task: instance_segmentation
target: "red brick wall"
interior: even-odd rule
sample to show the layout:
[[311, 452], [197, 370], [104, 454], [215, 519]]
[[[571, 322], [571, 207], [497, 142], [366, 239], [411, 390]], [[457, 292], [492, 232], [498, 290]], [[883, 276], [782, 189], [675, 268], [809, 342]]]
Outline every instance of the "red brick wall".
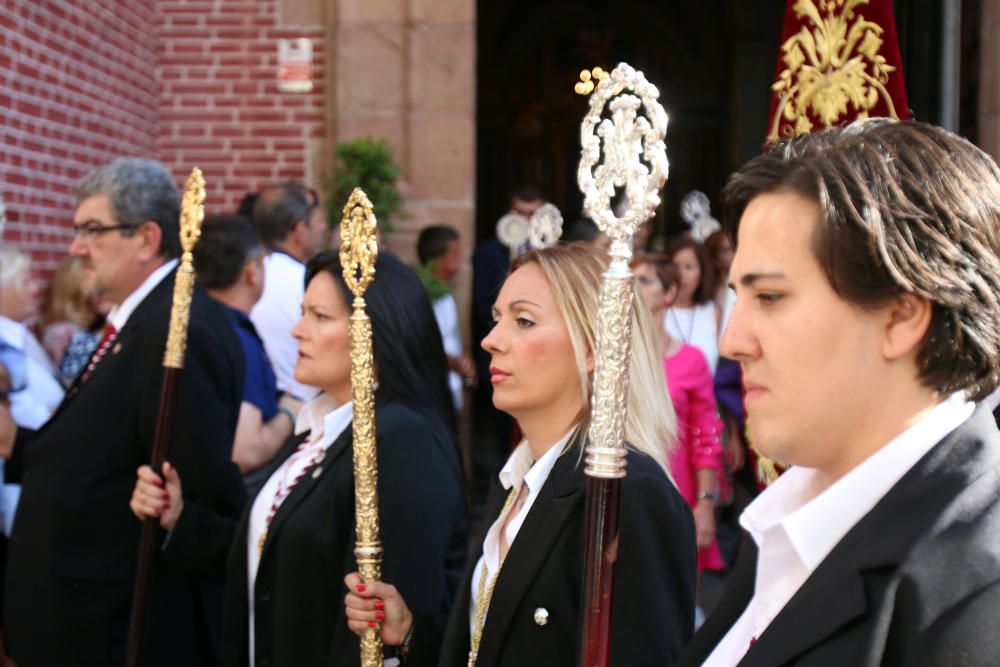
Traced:
[[0, 185], [6, 193], [8, 224], [4, 239], [33, 254], [38, 275], [46, 276], [65, 254], [71, 239], [70, 225], [75, 199], [72, 192], [81, 178], [94, 167], [122, 155], [155, 156], [157, 134], [156, 27], [155, 0], [45, 0], [5, 0], [0, 5]]
[[[194, 166], [199, 166], [205, 174], [208, 192], [206, 212], [233, 212], [245, 193], [282, 179], [307, 177], [308, 147], [324, 137], [323, 113], [324, 103], [323, 71], [325, 38], [322, 27], [281, 28], [277, 0], [159, 0], [160, 40], [159, 60], [161, 133], [159, 142], [161, 159], [182, 182]], [[313, 91], [309, 93], [280, 93], [277, 88], [278, 38], [311, 37], [313, 44]]]

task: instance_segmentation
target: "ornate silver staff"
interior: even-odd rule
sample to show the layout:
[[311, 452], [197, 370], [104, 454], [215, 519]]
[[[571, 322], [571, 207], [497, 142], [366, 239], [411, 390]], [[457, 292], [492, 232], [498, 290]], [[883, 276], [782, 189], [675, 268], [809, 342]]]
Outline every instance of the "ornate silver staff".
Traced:
[[[667, 178], [668, 166], [664, 141], [668, 118], [658, 101], [659, 91], [641, 73], [622, 62], [607, 76], [593, 75], [599, 81], [589, 98], [590, 109], [581, 126], [581, 156], [577, 181], [585, 197], [584, 208], [602, 231], [611, 237], [610, 265], [602, 276], [591, 423], [585, 457], [585, 471], [588, 476], [587, 495], [587, 532], [584, 607], [580, 663], [582, 667], [606, 667], [609, 659], [614, 568], [617, 557], [620, 483], [625, 474], [626, 458], [625, 433], [631, 335], [630, 313], [633, 296], [633, 275], [628, 265], [631, 255], [631, 238], [637, 228], [653, 215], [660, 202], [659, 192]], [[612, 211], [612, 200], [622, 188], [631, 209], [620, 218]], [[589, 92], [589, 86], [577, 85], [577, 91]]]
[[[374, 378], [371, 321], [365, 311], [364, 293], [374, 278], [378, 249], [376, 235], [377, 224], [371, 203], [361, 188], [355, 188], [344, 207], [341, 228], [340, 260], [345, 281], [354, 296], [350, 328], [351, 375], [353, 410], [352, 421], [356, 527], [356, 542], [354, 551], [360, 576], [365, 583], [381, 579], [382, 547], [379, 534], [377, 483], [378, 478], [374, 413]], [[361, 667], [380, 667], [383, 663], [383, 649], [380, 627], [367, 628], [361, 639]]]

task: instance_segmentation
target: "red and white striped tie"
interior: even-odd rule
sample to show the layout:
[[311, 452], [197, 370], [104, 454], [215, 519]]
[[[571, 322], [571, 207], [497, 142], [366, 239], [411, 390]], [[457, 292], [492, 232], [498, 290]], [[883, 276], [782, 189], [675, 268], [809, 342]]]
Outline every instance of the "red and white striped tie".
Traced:
[[107, 323], [104, 329], [102, 337], [83, 374], [81, 380], [86, 381], [115, 340], [117, 335], [117, 330], [111, 323]]

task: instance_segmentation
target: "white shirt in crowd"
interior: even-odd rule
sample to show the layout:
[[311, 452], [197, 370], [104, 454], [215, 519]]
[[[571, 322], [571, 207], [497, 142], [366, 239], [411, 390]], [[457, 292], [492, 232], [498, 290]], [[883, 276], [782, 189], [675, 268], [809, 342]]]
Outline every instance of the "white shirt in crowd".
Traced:
[[41, 345], [25, 325], [0, 315], [0, 339], [24, 354], [25, 359], [26, 385], [24, 389], [10, 394], [11, 405], [10, 407], [11, 417], [18, 426], [36, 430], [46, 423], [60, 403], [64, 394], [64, 390], [56, 378], [56, 371], [51, 361]]
[[672, 306], [666, 309], [664, 317], [664, 327], [673, 339], [698, 347], [703, 352], [709, 365], [710, 371], [714, 377], [719, 357], [719, 329], [716, 317], [716, 306], [714, 300], [697, 305], [693, 308], [681, 308]]
[[707, 667], [730, 667], [740, 662], [754, 640], [762, 635], [773, 620], [838, 543], [925, 454], [972, 415], [975, 405], [967, 401], [963, 392], [957, 392], [936, 406], [916, 423], [826, 489], [821, 491], [817, 472], [810, 468], [792, 467], [750, 504], [740, 517], [740, 523], [752, 536], [758, 548], [754, 595], [744, 612], [703, 664]]
[[305, 265], [283, 252], [274, 251], [264, 259], [265, 283], [261, 298], [251, 311], [250, 317], [262, 340], [269, 359], [275, 372], [278, 389], [306, 401], [316, 397], [318, 389], [297, 382], [293, 377], [298, 355], [298, 345], [290, 332], [300, 318], [304, 289]]
[[[461, 357], [463, 349], [456, 305], [453, 295], [447, 294], [434, 301], [433, 309], [442, 338], [445, 354], [452, 357]], [[453, 401], [457, 412], [461, 412], [463, 401], [463, 385], [461, 376], [453, 371], [449, 371], [449, 388], [452, 394]]]
[[[288, 496], [295, 480], [351, 425], [354, 404], [350, 402], [338, 406], [335, 399], [326, 393], [319, 396], [303, 406], [296, 420], [296, 436], [308, 431], [310, 434], [303, 446], [286, 459], [271, 475], [262, 487], [254, 500], [250, 513], [246, 548], [247, 560], [249, 628], [254, 628], [255, 581], [260, 562], [257, 544], [268, 528], [269, 519], [273, 519], [272, 505], [276, 511]], [[249, 664], [253, 665], [255, 652], [254, 634], [251, 630], [249, 634]]]
[[[500, 565], [500, 530], [508, 514], [512, 514], [504, 533], [509, 550], [513, 545], [518, 532], [557, 460], [576, 430], [575, 425], [539, 459], [535, 462], [529, 443], [524, 439], [513, 452], [499, 474], [501, 485], [508, 493], [513, 487], [520, 501], [513, 503], [506, 513], [502, 512], [489, 529], [483, 544], [483, 554], [477, 563], [472, 578], [469, 614], [470, 618], [470, 632], [474, 632], [478, 595], [478, 586], [483, 566], [487, 567], [487, 582], [495, 575]], [[521, 491], [523, 486], [527, 487], [526, 494]]]

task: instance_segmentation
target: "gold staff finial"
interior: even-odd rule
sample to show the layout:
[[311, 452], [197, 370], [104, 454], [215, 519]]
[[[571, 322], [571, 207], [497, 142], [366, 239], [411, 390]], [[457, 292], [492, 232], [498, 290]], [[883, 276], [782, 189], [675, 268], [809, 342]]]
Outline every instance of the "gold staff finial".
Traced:
[[[382, 546], [380, 542], [377, 487], [378, 479], [374, 414], [374, 378], [371, 321], [365, 311], [364, 293], [374, 278], [378, 250], [376, 234], [377, 224], [370, 200], [360, 188], [355, 188], [344, 207], [341, 228], [340, 260], [345, 281], [354, 296], [350, 328], [351, 372], [353, 411], [352, 420], [356, 526], [355, 556], [361, 578], [367, 583], [381, 579]], [[380, 667], [383, 662], [381, 627], [367, 629], [361, 639], [361, 667]]]
[[[582, 70], [580, 74], [580, 81], [575, 85], [574, 89], [577, 94], [584, 95], [589, 95], [600, 82], [610, 75], [598, 65], [590, 70]], [[597, 84], [593, 83], [596, 79]]]
[[[664, 139], [668, 120], [666, 112], [658, 101], [659, 92], [640, 72], [622, 62], [607, 76], [600, 78], [589, 99], [590, 109], [581, 126], [581, 156], [578, 173], [578, 184], [584, 196], [584, 208], [601, 230], [611, 237], [611, 264], [602, 277], [594, 385], [593, 411], [585, 460], [585, 472], [592, 477], [619, 478], [625, 475], [625, 429], [630, 351], [631, 321], [629, 316], [633, 294], [633, 276], [628, 266], [631, 255], [631, 238], [637, 228], [653, 215], [660, 202], [659, 192], [667, 178], [668, 168]], [[612, 209], [612, 203], [618, 192], [623, 192], [630, 209], [619, 218]]]
[[182, 255], [176, 275], [167, 343], [164, 358], [164, 366], [168, 368], [183, 369], [186, 349], [187, 334], [195, 276], [193, 261], [193, 250], [199, 238], [204, 217], [205, 181], [199, 167], [194, 167], [187, 181], [182, 199], [182, 208], [180, 218], [180, 238], [182, 249]]

